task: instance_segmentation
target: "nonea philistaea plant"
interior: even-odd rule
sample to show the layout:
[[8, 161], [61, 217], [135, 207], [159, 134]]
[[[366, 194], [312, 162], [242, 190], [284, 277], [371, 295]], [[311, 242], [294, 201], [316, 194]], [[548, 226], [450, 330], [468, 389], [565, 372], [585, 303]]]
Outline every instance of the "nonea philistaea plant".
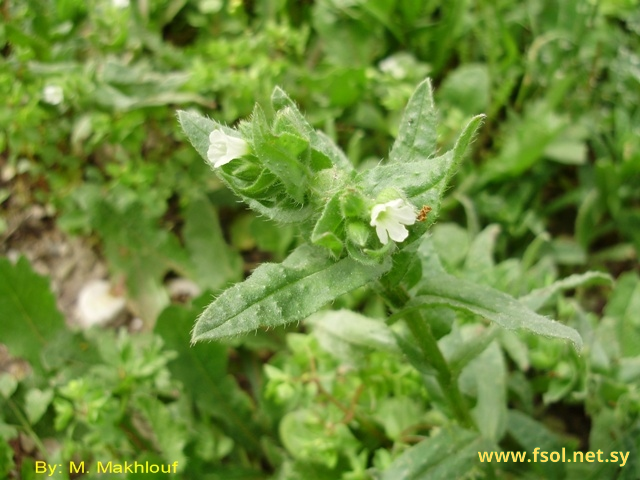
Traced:
[[[215, 174], [254, 211], [277, 222], [296, 224], [304, 241], [280, 264], [263, 264], [248, 278], [222, 292], [199, 317], [192, 331], [192, 342], [218, 339], [303, 320], [340, 296], [359, 287], [368, 286], [385, 300], [392, 314], [381, 327], [413, 363], [427, 365], [434, 374], [450, 407], [452, 416], [463, 426], [472, 427], [475, 422], [457, 386], [456, 371], [441, 350], [426, 313], [432, 307], [445, 307], [479, 316], [504, 328], [526, 330], [541, 335], [569, 340], [579, 349], [582, 340], [576, 331], [537, 313], [507, 294], [448, 274], [441, 265], [426, 233], [438, 216], [443, 195], [455, 170], [484, 119], [484, 114], [473, 117], [465, 126], [453, 148], [445, 152], [437, 152], [436, 115], [430, 82], [426, 79], [415, 90], [405, 110], [397, 137], [387, 160], [363, 171], [355, 168], [340, 148], [327, 136], [311, 127], [292, 100], [279, 87], [274, 90], [271, 100], [274, 113], [269, 119], [258, 104], [249, 119], [241, 121], [236, 130], [194, 113], [183, 111], [177, 113], [183, 130], [197, 151], [211, 166]], [[495, 328], [490, 328], [474, 342], [479, 353], [495, 339]], [[406, 336], [399, 336], [394, 325], [399, 319], [404, 321]]]

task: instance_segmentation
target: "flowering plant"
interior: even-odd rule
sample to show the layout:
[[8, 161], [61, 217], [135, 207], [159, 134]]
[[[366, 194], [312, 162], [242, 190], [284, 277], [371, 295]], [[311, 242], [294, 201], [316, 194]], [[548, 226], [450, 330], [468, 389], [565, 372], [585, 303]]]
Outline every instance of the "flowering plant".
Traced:
[[[430, 82], [426, 80], [419, 85], [409, 101], [388, 160], [370, 169], [358, 171], [331, 138], [312, 128], [286, 93], [277, 87], [271, 96], [275, 116], [269, 121], [260, 106], [256, 106], [251, 117], [233, 129], [193, 113], [180, 111], [179, 118], [184, 131], [197, 151], [209, 162], [220, 179], [255, 211], [277, 222], [297, 224], [304, 242], [280, 264], [263, 264], [248, 279], [224, 291], [200, 316], [192, 332], [192, 342], [217, 339], [303, 320], [340, 296], [359, 287], [370, 286], [382, 297], [393, 314], [387, 323], [373, 330], [366, 326], [358, 334], [360, 339], [383, 334], [417, 364], [426, 365], [434, 372], [455, 417], [465, 426], [475, 423], [457, 387], [455, 368], [450, 365], [431, 330], [427, 309], [442, 306], [479, 315], [505, 328], [524, 329], [540, 334], [570, 340], [578, 347], [582, 341], [575, 330], [537, 314], [505, 293], [449, 275], [441, 266], [426, 232], [436, 219], [447, 184], [484, 118], [482, 114], [471, 118], [451, 151], [437, 153], [436, 115]], [[489, 329], [468, 347], [482, 350], [495, 338], [495, 329]], [[390, 325], [403, 318], [406, 331]]]

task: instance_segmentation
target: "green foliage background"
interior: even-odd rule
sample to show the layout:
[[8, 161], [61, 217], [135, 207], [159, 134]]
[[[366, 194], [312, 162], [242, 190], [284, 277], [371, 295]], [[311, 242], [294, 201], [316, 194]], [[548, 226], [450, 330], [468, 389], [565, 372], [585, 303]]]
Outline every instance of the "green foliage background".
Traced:
[[[0, 477], [35, 479], [34, 460], [124, 461], [181, 462], [177, 478], [227, 479], [512, 478], [640, 478], [640, 276], [640, 10], [637, 0], [515, 2], [511, 0], [321, 0], [300, 2], [281, 0], [140, 0], [121, 7], [109, 0], [5, 1], [1, 5], [0, 207], [7, 215], [35, 204], [45, 205], [58, 229], [94, 239], [112, 278], [123, 278], [130, 310], [145, 322], [143, 334], [106, 330], [79, 332], [65, 326], [47, 282], [23, 260], [0, 259], [0, 339], [13, 355], [28, 359], [34, 372], [23, 377], [0, 372]], [[244, 211], [188, 143], [177, 124], [175, 110], [193, 111], [230, 125], [250, 114], [256, 101], [267, 106], [273, 88], [279, 84], [297, 102], [311, 124], [337, 142], [361, 171], [389, 156], [404, 107], [415, 88], [427, 75], [433, 80], [438, 111], [438, 150], [448, 150], [470, 116], [485, 112], [487, 120], [452, 181], [428, 243], [420, 247], [423, 267], [511, 294], [532, 309], [577, 329], [586, 344], [580, 353], [560, 341], [485, 327], [486, 312], [463, 313], [438, 306], [426, 312], [444, 353], [459, 372], [459, 385], [484, 436], [455, 427], [429, 366], [399, 354], [384, 334], [358, 337], [363, 328], [374, 332], [388, 315], [380, 298], [364, 288], [349, 294], [301, 325], [264, 331], [228, 341], [188, 346], [193, 322], [211, 298], [255, 269], [255, 259], [280, 261], [300, 243], [297, 231]], [[478, 450], [534, 450], [630, 451], [628, 464], [478, 463]], [[171, 304], [164, 280], [176, 275], [192, 279], [205, 293], [186, 304]], [[47, 86], [61, 87], [63, 100], [52, 104], [43, 93]], [[7, 243], [12, 234], [8, 220], [0, 218], [0, 232]], [[506, 311], [497, 299], [490, 299], [498, 313]], [[63, 468], [55, 478], [70, 478]]]

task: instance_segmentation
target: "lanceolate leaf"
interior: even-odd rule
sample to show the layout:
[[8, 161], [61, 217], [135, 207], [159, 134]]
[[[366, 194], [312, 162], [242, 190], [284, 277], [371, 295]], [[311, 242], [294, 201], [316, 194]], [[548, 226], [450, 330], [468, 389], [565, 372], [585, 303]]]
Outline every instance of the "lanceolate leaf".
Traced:
[[302, 207], [295, 204], [293, 200], [287, 197], [280, 198], [273, 202], [261, 202], [257, 200], [247, 198], [241, 196], [251, 209], [255, 210], [258, 213], [278, 222], [287, 223], [293, 223], [302, 222], [308, 219], [312, 215], [312, 210], [309, 205]]
[[297, 249], [281, 264], [264, 264], [257, 268], [249, 279], [223, 292], [205, 311], [199, 318], [192, 332], [192, 342], [222, 338], [249, 332], [261, 327], [268, 328], [302, 320], [339, 296], [363, 285], [380, 276], [390, 268], [390, 261], [379, 265], [363, 265], [349, 258], [336, 261], [321, 247], [303, 245]]
[[[463, 158], [478, 129], [487, 115], [481, 114], [472, 118], [467, 124], [458, 138], [453, 150], [453, 166], [457, 165]], [[454, 172], [452, 168], [449, 172], [449, 177]]]
[[507, 329], [522, 329], [544, 336], [558, 338], [571, 341], [578, 350], [582, 347], [582, 340], [579, 334], [573, 329], [536, 313], [531, 310], [524, 304], [504, 293], [489, 287], [477, 284], [440, 272], [435, 271], [430, 273], [426, 273], [423, 279], [417, 296], [409, 303], [407, 307], [422, 307], [432, 305], [444, 305], [459, 310], [467, 311], [484, 317]]
[[437, 143], [437, 113], [434, 104], [430, 80], [426, 78], [417, 88], [410, 99], [403, 116], [397, 138], [390, 153], [390, 162], [410, 163], [435, 156]]
[[311, 240], [313, 244], [325, 247], [332, 251], [336, 258], [339, 257], [343, 249], [343, 243], [336, 234], [343, 221], [340, 212], [339, 198], [336, 194], [327, 202], [321, 215], [316, 224], [312, 233]]
[[353, 171], [353, 166], [342, 150], [337, 146], [333, 140], [321, 131], [314, 131], [310, 137], [311, 145], [312, 149], [324, 155], [330, 159], [333, 165], [345, 171]]
[[[477, 130], [481, 124], [485, 116], [477, 115], [465, 126], [456, 143], [453, 150], [435, 158], [419, 157], [411, 157], [411, 164], [393, 164], [380, 167], [381, 171], [370, 174], [370, 178], [376, 181], [380, 178], [381, 186], [385, 187], [383, 178], [389, 178], [389, 186], [394, 186], [403, 190], [413, 204], [419, 209], [425, 206], [430, 207], [430, 211], [425, 222], [417, 223], [412, 227], [410, 235], [404, 245], [407, 246], [422, 236], [427, 229], [434, 223], [439, 214], [441, 201], [450, 179], [455, 172], [457, 166], [463, 158]], [[412, 137], [416, 143], [412, 151], [417, 152], [423, 149], [422, 145], [423, 141], [421, 137]], [[422, 83], [418, 90], [422, 87]]]
[[555, 294], [562, 291], [579, 287], [585, 285], [610, 285], [613, 281], [610, 275], [600, 272], [589, 271], [582, 274], [575, 274], [555, 282], [549, 286], [537, 289], [522, 297], [519, 300], [533, 310], [538, 310]]
[[[434, 158], [434, 154], [427, 155], [429, 147], [425, 146], [424, 138], [419, 135], [429, 135], [429, 131], [410, 135], [408, 129], [403, 136], [399, 136], [395, 143], [404, 142], [397, 148], [407, 150], [406, 158], [411, 161], [400, 161], [376, 168], [369, 173], [362, 176], [374, 192], [393, 186], [403, 190], [417, 209], [427, 206], [431, 209], [425, 221], [417, 224], [412, 227], [410, 235], [404, 245], [408, 245], [422, 236], [438, 217], [441, 201], [449, 181], [455, 171], [456, 167], [464, 156], [477, 130], [484, 119], [484, 115], [478, 115], [467, 124], [460, 135], [452, 151]], [[430, 96], [426, 96], [426, 92], [422, 92], [423, 112], [415, 115], [430, 115], [428, 105], [432, 103]], [[419, 106], [412, 105], [413, 97], [406, 112]], [[424, 81], [416, 93], [425, 88]], [[411, 140], [415, 142], [412, 147], [409, 143]]]
[[284, 114], [298, 130], [305, 133], [309, 137], [314, 131], [312, 127], [304, 117], [293, 100], [289, 97], [287, 93], [279, 87], [275, 87], [272, 93], [271, 100], [273, 109], [277, 111], [284, 112]]
[[387, 188], [395, 188], [400, 189], [410, 198], [417, 196], [436, 186], [442, 179], [446, 177], [452, 164], [452, 154], [448, 151], [446, 154], [436, 158], [428, 159], [422, 159], [408, 164], [388, 164], [375, 167], [362, 173], [361, 177], [369, 192], [374, 196]]

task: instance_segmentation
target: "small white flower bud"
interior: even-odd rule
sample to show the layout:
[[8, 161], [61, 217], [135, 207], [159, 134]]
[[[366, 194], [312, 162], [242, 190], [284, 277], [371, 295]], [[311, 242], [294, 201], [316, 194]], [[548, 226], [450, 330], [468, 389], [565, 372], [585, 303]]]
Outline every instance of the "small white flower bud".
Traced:
[[207, 156], [210, 163], [216, 168], [226, 164], [233, 160], [241, 157], [247, 154], [249, 150], [248, 145], [243, 139], [227, 135], [222, 129], [214, 129], [211, 133], [209, 137], [210, 144], [208, 149]]

